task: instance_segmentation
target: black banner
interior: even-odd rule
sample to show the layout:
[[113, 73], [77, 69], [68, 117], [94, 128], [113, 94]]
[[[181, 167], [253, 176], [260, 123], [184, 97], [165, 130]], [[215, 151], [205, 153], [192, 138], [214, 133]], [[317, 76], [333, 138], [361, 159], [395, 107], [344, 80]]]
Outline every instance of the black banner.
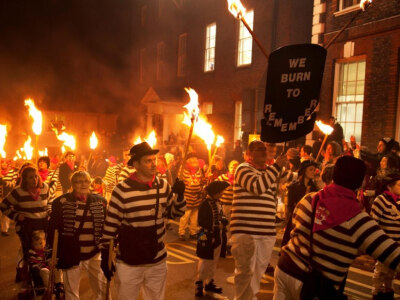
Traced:
[[261, 120], [261, 140], [268, 142], [282, 142], [292, 140], [304, 136], [313, 130], [316, 117], [316, 113], [314, 111], [318, 104], [326, 56], [326, 50], [321, 46], [314, 44], [300, 44], [287, 46], [278, 49], [271, 53], [268, 66], [264, 113], [265, 119]]

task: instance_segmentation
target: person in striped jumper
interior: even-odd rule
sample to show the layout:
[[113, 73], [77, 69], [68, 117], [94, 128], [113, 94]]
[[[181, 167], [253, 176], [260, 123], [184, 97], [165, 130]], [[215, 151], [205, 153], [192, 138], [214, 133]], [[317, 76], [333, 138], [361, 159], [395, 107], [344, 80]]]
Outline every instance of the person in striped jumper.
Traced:
[[129, 156], [130, 151], [128, 150], [124, 151], [123, 152], [123, 162], [118, 164], [116, 169], [117, 181], [118, 182], [124, 181], [125, 179], [129, 178], [129, 176], [135, 172], [135, 171], [134, 167], [127, 164], [130, 158], [130, 154]]
[[[400, 246], [395, 240], [391, 239], [367, 213], [361, 211], [356, 195], [356, 190], [360, 188], [366, 171], [365, 163], [361, 160], [350, 156], [343, 156], [338, 159], [335, 165], [333, 173], [333, 183], [324, 187], [321, 191], [305, 195], [296, 206], [293, 215], [293, 222], [294, 228], [291, 233], [291, 239], [281, 250], [277, 268], [274, 275], [274, 300], [299, 299], [303, 284], [311, 262], [313, 269], [332, 282], [335, 288], [344, 287], [344, 280], [351, 264], [361, 251], [377, 259], [394, 270], [400, 270]], [[313, 228], [311, 228], [311, 216], [316, 202], [315, 218]], [[312, 256], [310, 262], [310, 237], [311, 229], [313, 234]]]
[[231, 251], [235, 261], [235, 295], [236, 299], [241, 300], [256, 299], [256, 295], [259, 290], [261, 278], [268, 265], [269, 261], [276, 238], [275, 220], [276, 210], [276, 202], [274, 196], [277, 181], [281, 168], [287, 164], [286, 158], [280, 155], [272, 166], [266, 166], [265, 162], [267, 157], [266, 147], [262, 141], [254, 141], [250, 143], [246, 152], [246, 161], [238, 166], [235, 173], [233, 193], [233, 198], [230, 227], [232, 243], [232, 249]]
[[90, 193], [89, 189], [90, 185], [90, 175], [85, 171], [75, 171], [72, 175], [70, 181], [71, 181], [72, 191], [62, 195], [53, 201], [49, 224], [49, 228], [47, 240], [47, 245], [53, 246], [54, 232], [57, 229], [59, 233], [57, 257], [58, 259], [57, 268], [62, 270], [64, 281], [66, 299], [79, 299], [79, 290], [81, 275], [83, 271], [87, 272], [90, 284], [94, 294], [95, 299], [100, 300], [105, 298], [105, 288], [106, 280], [100, 268], [100, 252], [99, 245], [104, 224], [106, 207], [106, 200], [99, 195]]
[[202, 201], [203, 186], [206, 180], [202, 170], [199, 165], [199, 161], [196, 154], [192, 152], [187, 155], [185, 166], [183, 164], [183, 175], [182, 179], [185, 184], [185, 190], [186, 210], [184, 215], [180, 219], [178, 233], [181, 240], [185, 240], [187, 238], [185, 236], [186, 230], [189, 226], [190, 238], [194, 239], [197, 237], [198, 225], [198, 209]]
[[[397, 242], [400, 243], [400, 174], [398, 171], [393, 173], [388, 174], [382, 178], [382, 191], [374, 201], [371, 210], [371, 215], [385, 232], [389, 236]], [[373, 290], [372, 288], [373, 299], [393, 299], [394, 293], [392, 284], [395, 276], [395, 271], [386, 266], [378, 260], [375, 265], [373, 280]]]
[[[10, 191], [14, 188], [17, 175], [17, 173], [11, 166], [11, 161], [7, 159], [2, 158], [0, 164], [1, 169], [0, 176], [0, 200], [6, 197]], [[0, 212], [1, 217], [0, 215], [1, 236], [9, 236], [8, 230], [9, 230], [10, 219], [6, 216]]]
[[117, 182], [117, 162], [115, 157], [111, 155], [108, 159], [108, 164], [109, 164], [104, 177], [103, 181], [105, 185], [105, 197], [107, 201], [109, 201], [111, 197], [112, 192]]
[[58, 179], [58, 174], [55, 170], [51, 170], [49, 169], [50, 165], [50, 158], [46, 156], [41, 156], [43, 157], [39, 157], [37, 164], [39, 174], [43, 182], [45, 182], [49, 187], [49, 191], [48, 208], [48, 212], [49, 216], [51, 212], [51, 205], [52, 201], [56, 198], [56, 194]]
[[156, 176], [156, 155], [159, 150], [151, 148], [147, 143], [143, 142], [132, 147], [130, 151], [131, 158], [127, 165], [133, 165], [136, 171], [130, 177], [116, 185], [109, 204], [102, 239], [102, 270], [109, 281], [113, 275], [114, 268], [108, 268], [109, 244], [110, 240], [117, 238], [119, 243], [115, 271], [115, 284], [118, 300], [136, 299], [142, 286], [144, 299], [163, 300], [164, 296], [167, 272], [166, 258], [167, 254], [164, 243], [165, 233], [165, 219], [182, 216], [185, 209], [185, 203], [183, 195], [185, 187], [183, 182], [178, 180], [172, 188], [167, 181]]

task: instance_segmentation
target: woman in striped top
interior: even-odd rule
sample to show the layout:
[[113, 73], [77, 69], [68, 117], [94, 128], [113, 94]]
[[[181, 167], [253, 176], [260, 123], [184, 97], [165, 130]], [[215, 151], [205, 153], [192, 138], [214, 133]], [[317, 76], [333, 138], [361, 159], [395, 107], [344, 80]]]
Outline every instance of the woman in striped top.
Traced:
[[53, 244], [54, 229], [57, 229], [59, 233], [58, 246], [58, 251], [57, 255], [58, 259], [57, 267], [63, 271], [66, 299], [79, 299], [79, 290], [81, 274], [84, 270], [88, 273], [89, 281], [96, 299], [99, 300], [104, 299], [105, 283], [106, 281], [100, 267], [100, 252], [99, 245], [104, 224], [106, 205], [106, 200], [99, 195], [90, 193], [89, 189], [90, 185], [90, 175], [84, 171], [77, 171], [72, 174], [71, 178], [72, 192], [64, 194], [53, 201], [49, 227], [49, 232], [47, 240], [48, 246]]
[[21, 239], [22, 247], [24, 255], [27, 255], [30, 245], [30, 241], [31, 235], [34, 230], [47, 230], [47, 208], [48, 194], [49, 192], [47, 184], [43, 184], [36, 168], [29, 164], [20, 171], [21, 176], [20, 185], [15, 188], [11, 192], [3, 201], [0, 205], [1, 211], [8, 217], [16, 222], [16, 231]]
[[[371, 215], [385, 232], [389, 236], [397, 242], [400, 243], [400, 173], [398, 172], [386, 175], [382, 178], [383, 192], [374, 201], [371, 210]], [[393, 290], [392, 283], [395, 276], [395, 272], [377, 260], [375, 267], [373, 278], [373, 291], [372, 289], [373, 299], [393, 299], [394, 292]]]
[[317, 201], [314, 225], [312, 229], [313, 239], [312, 264], [314, 269], [330, 280], [336, 287], [343, 283], [351, 263], [357, 256], [360, 250], [379, 260], [392, 269], [400, 270], [400, 247], [394, 240], [389, 237], [367, 213], [361, 211], [355, 192], [361, 185], [366, 169], [363, 161], [349, 156], [343, 156], [337, 160], [334, 170], [333, 179], [334, 183], [327, 186], [318, 193], [307, 194], [296, 206], [293, 216], [294, 228], [291, 233], [291, 238], [286, 246], [282, 248], [281, 253], [275, 273], [274, 300], [289, 299], [299, 299], [304, 279], [309, 271], [310, 257], [310, 232], [313, 204]]
[[[1, 159], [0, 182], [0, 200], [6, 197], [10, 191], [14, 188], [17, 175], [17, 173], [11, 166], [10, 160], [5, 159]], [[6, 216], [0, 212], [1, 235], [5, 236], [9, 235], [8, 231], [9, 229], [10, 219]]]

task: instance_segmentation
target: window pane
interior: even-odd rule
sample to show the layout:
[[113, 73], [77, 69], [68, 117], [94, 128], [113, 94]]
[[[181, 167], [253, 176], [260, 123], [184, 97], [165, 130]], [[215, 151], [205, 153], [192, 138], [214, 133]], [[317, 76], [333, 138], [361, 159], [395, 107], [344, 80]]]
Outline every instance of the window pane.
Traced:
[[[252, 46], [253, 40], [249, 32], [245, 26], [240, 21], [239, 26], [238, 51], [237, 64], [239, 66], [244, 65], [251, 64], [252, 58]], [[248, 11], [246, 14], [245, 18], [250, 28], [253, 29], [254, 11]]]
[[358, 103], [356, 109], [356, 122], [362, 122], [363, 110], [363, 105], [362, 103]]
[[205, 53], [204, 58], [205, 59], [204, 64], [204, 70], [205, 72], [209, 71], [213, 71], [215, 66], [215, 56], [216, 36], [216, 23], [211, 23], [213, 24], [208, 25], [206, 29]]
[[356, 80], [357, 72], [357, 63], [351, 63], [350, 65], [349, 63], [348, 74], [347, 80], [350, 81], [354, 81]]
[[365, 69], [366, 65], [365, 61], [358, 63], [358, 69], [357, 80], [360, 80], [364, 81], [365, 79]]

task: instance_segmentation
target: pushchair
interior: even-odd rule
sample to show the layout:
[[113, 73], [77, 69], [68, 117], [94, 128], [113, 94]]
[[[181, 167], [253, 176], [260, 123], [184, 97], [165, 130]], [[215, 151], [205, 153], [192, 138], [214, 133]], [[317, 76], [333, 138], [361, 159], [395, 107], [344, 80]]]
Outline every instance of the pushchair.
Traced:
[[[22, 257], [17, 267], [17, 276], [16, 281], [20, 280], [23, 288], [18, 295], [18, 299], [37, 299], [39, 296], [44, 295], [47, 289], [47, 283], [43, 282], [42, 276], [41, 274], [43, 270], [40, 268], [41, 264], [46, 262], [50, 252], [45, 250], [43, 254], [44, 256], [44, 261], [35, 260], [35, 252], [31, 248], [33, 234], [39, 232], [43, 232], [43, 238], [47, 228], [47, 221], [25, 220], [20, 226], [18, 232], [17, 232], [20, 238], [22, 249]], [[63, 293], [62, 287], [59, 286], [50, 293], [51, 294], [55, 293], [56, 299], [63, 299], [64, 294]]]

